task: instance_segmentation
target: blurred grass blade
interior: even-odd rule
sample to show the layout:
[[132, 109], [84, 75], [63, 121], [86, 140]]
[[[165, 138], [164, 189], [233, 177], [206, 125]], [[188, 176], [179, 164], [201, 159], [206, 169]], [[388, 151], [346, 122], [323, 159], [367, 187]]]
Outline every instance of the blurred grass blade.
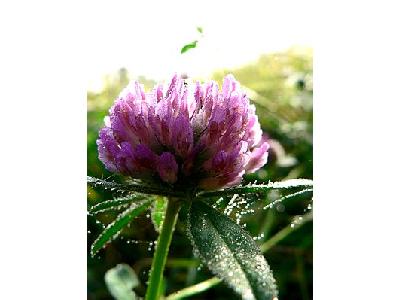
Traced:
[[166, 297], [166, 300], [177, 300], [186, 298], [202, 292], [209, 289], [214, 286], [221, 282], [221, 279], [214, 277], [207, 280], [194, 285], [183, 289]]
[[105, 275], [105, 281], [108, 289], [111, 295], [117, 300], [133, 300], [137, 298], [133, 289], [139, 285], [139, 280], [133, 269], [129, 265], [123, 264], [118, 264], [117, 266], [107, 271]]
[[289, 225], [284, 228], [273, 236], [260, 246], [262, 252], [264, 253], [270, 249], [277, 244], [291, 233], [298, 229], [303, 225], [313, 219], [313, 214], [314, 213], [310, 212], [304, 215], [303, 214], [301, 221], [297, 222], [296, 226], [292, 226], [292, 224]]
[[120, 210], [124, 208], [128, 208], [132, 203], [143, 200], [147, 198], [149, 198], [149, 196], [141, 194], [130, 194], [130, 195], [123, 197], [119, 197], [111, 200], [107, 200], [102, 202], [95, 205], [90, 208], [90, 214], [96, 214], [105, 212], [112, 211]]
[[162, 188], [151, 186], [139, 184], [121, 184], [89, 176], [87, 176], [87, 183], [94, 188], [98, 188], [99, 187], [105, 190], [109, 190], [118, 192], [123, 193], [129, 193], [136, 192], [146, 194], [159, 195], [168, 196], [181, 197], [186, 196], [182, 192], [178, 192], [173, 190], [169, 188]]
[[113, 222], [108, 225], [105, 229], [94, 242], [91, 248], [91, 255], [94, 256], [101, 248], [105, 246], [105, 244], [118, 235], [124, 226], [125, 226], [133, 219], [145, 211], [151, 204], [151, 200], [144, 200], [137, 203], [132, 204], [129, 208], [120, 214]]
[[236, 194], [243, 195], [241, 194], [263, 193], [268, 191], [272, 189], [285, 189], [301, 187], [313, 187], [313, 181], [309, 179], [291, 179], [286, 181], [276, 182], [270, 182], [267, 184], [249, 184], [245, 186], [240, 186], [223, 190], [207, 192], [200, 192], [197, 197], [205, 198], [219, 196], [219, 197], [223, 196], [227, 196]]
[[252, 300], [271, 300], [277, 296], [276, 284], [271, 271], [264, 257], [250, 235], [234, 222], [225, 215], [214, 209], [204, 203], [199, 201], [192, 204], [189, 214], [188, 221], [188, 231], [189, 237], [194, 247], [194, 251], [208, 267], [214, 273], [232, 287], [243, 299]]
[[183, 46], [181, 49], [180, 53], [182, 54], [186, 52], [191, 49], [196, 48], [197, 44], [198, 41], [196, 40], [192, 42]]
[[156, 199], [153, 203], [151, 211], [151, 218], [155, 228], [157, 232], [160, 232], [161, 227], [165, 216], [167, 205], [167, 199], [164, 197], [156, 197]]

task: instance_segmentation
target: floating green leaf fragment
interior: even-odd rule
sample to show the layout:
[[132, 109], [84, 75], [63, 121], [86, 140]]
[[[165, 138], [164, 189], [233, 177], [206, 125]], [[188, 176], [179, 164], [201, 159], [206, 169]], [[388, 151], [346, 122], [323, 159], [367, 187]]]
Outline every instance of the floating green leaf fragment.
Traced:
[[197, 47], [197, 43], [198, 41], [196, 40], [192, 42], [188, 44], [187, 44], [182, 47], [180, 53], [181, 51], [181, 55], [182, 54], [188, 51], [189, 50]]

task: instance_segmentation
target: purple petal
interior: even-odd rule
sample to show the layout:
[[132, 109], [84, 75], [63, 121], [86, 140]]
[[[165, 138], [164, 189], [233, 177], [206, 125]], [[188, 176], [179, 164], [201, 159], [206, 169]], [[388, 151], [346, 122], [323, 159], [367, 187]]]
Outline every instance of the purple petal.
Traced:
[[226, 98], [230, 96], [231, 92], [235, 91], [238, 84], [233, 75], [231, 74], [227, 74], [229, 75], [225, 76], [223, 84], [222, 93], [223, 97]]
[[267, 142], [263, 142], [260, 146], [254, 149], [253, 150], [250, 154], [250, 158], [247, 164], [245, 169], [247, 173], [252, 173], [256, 171], [266, 164], [268, 157], [268, 150], [270, 146]]
[[179, 115], [173, 123], [172, 130], [172, 145], [176, 153], [184, 159], [193, 147], [193, 131], [189, 119], [183, 115]]
[[106, 168], [108, 170], [112, 172], [119, 172], [118, 167], [115, 161], [115, 157], [117, 156], [120, 150], [117, 143], [114, 138], [112, 130], [108, 127], [105, 127], [100, 130], [99, 139], [97, 139], [96, 143], [98, 147], [99, 157], [100, 161], [102, 161]]
[[157, 155], [152, 151], [145, 145], [139, 144], [141, 145], [137, 145], [132, 153], [133, 159], [133, 163], [135, 167], [135, 172], [153, 171], [155, 170], [157, 158]]
[[164, 152], [159, 156], [158, 160], [157, 169], [159, 175], [162, 180], [166, 182], [171, 184], [176, 182], [177, 180], [178, 169], [178, 165], [173, 155], [169, 152]]

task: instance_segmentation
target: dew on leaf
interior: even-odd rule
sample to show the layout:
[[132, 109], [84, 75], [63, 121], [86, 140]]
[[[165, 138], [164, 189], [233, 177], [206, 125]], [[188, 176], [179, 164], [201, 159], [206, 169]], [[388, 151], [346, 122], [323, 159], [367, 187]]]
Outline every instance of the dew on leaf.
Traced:
[[253, 240], [258, 241], [258, 240], [262, 240], [264, 237], [264, 233], [262, 233], [257, 236], [253, 237]]
[[[198, 203], [192, 205], [188, 223], [188, 233], [196, 254], [208, 267], [213, 273], [218, 275], [245, 299], [270, 299], [277, 293], [275, 283], [270, 269], [258, 247], [254, 242], [252, 237], [247, 233], [231, 219], [204, 204]], [[262, 285], [263, 281], [267, 283], [267, 287]], [[237, 199], [239, 203], [241, 199]], [[192, 208], [196, 206], [196, 210]]]
[[302, 224], [304, 220], [303, 221], [303, 216], [297, 216], [295, 217], [294, 217], [293, 221], [292, 221], [290, 226], [292, 227], [290, 228], [294, 228], [297, 224], [298, 225]]
[[276, 209], [278, 212], [282, 212], [281, 213], [285, 211], [285, 206], [283, 204], [279, 203], [276, 207]]
[[211, 206], [214, 208], [220, 207], [219, 206], [224, 199], [225, 198], [221, 197]]

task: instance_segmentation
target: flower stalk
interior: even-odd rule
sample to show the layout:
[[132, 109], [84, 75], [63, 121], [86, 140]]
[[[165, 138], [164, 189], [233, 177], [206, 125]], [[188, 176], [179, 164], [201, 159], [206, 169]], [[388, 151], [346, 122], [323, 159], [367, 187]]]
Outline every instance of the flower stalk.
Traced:
[[161, 282], [165, 265], [167, 258], [172, 237], [178, 214], [181, 207], [181, 203], [179, 199], [170, 197], [168, 201], [165, 217], [162, 226], [160, 234], [158, 238], [150, 274], [148, 287], [146, 293], [145, 300], [157, 300], [159, 297]]

